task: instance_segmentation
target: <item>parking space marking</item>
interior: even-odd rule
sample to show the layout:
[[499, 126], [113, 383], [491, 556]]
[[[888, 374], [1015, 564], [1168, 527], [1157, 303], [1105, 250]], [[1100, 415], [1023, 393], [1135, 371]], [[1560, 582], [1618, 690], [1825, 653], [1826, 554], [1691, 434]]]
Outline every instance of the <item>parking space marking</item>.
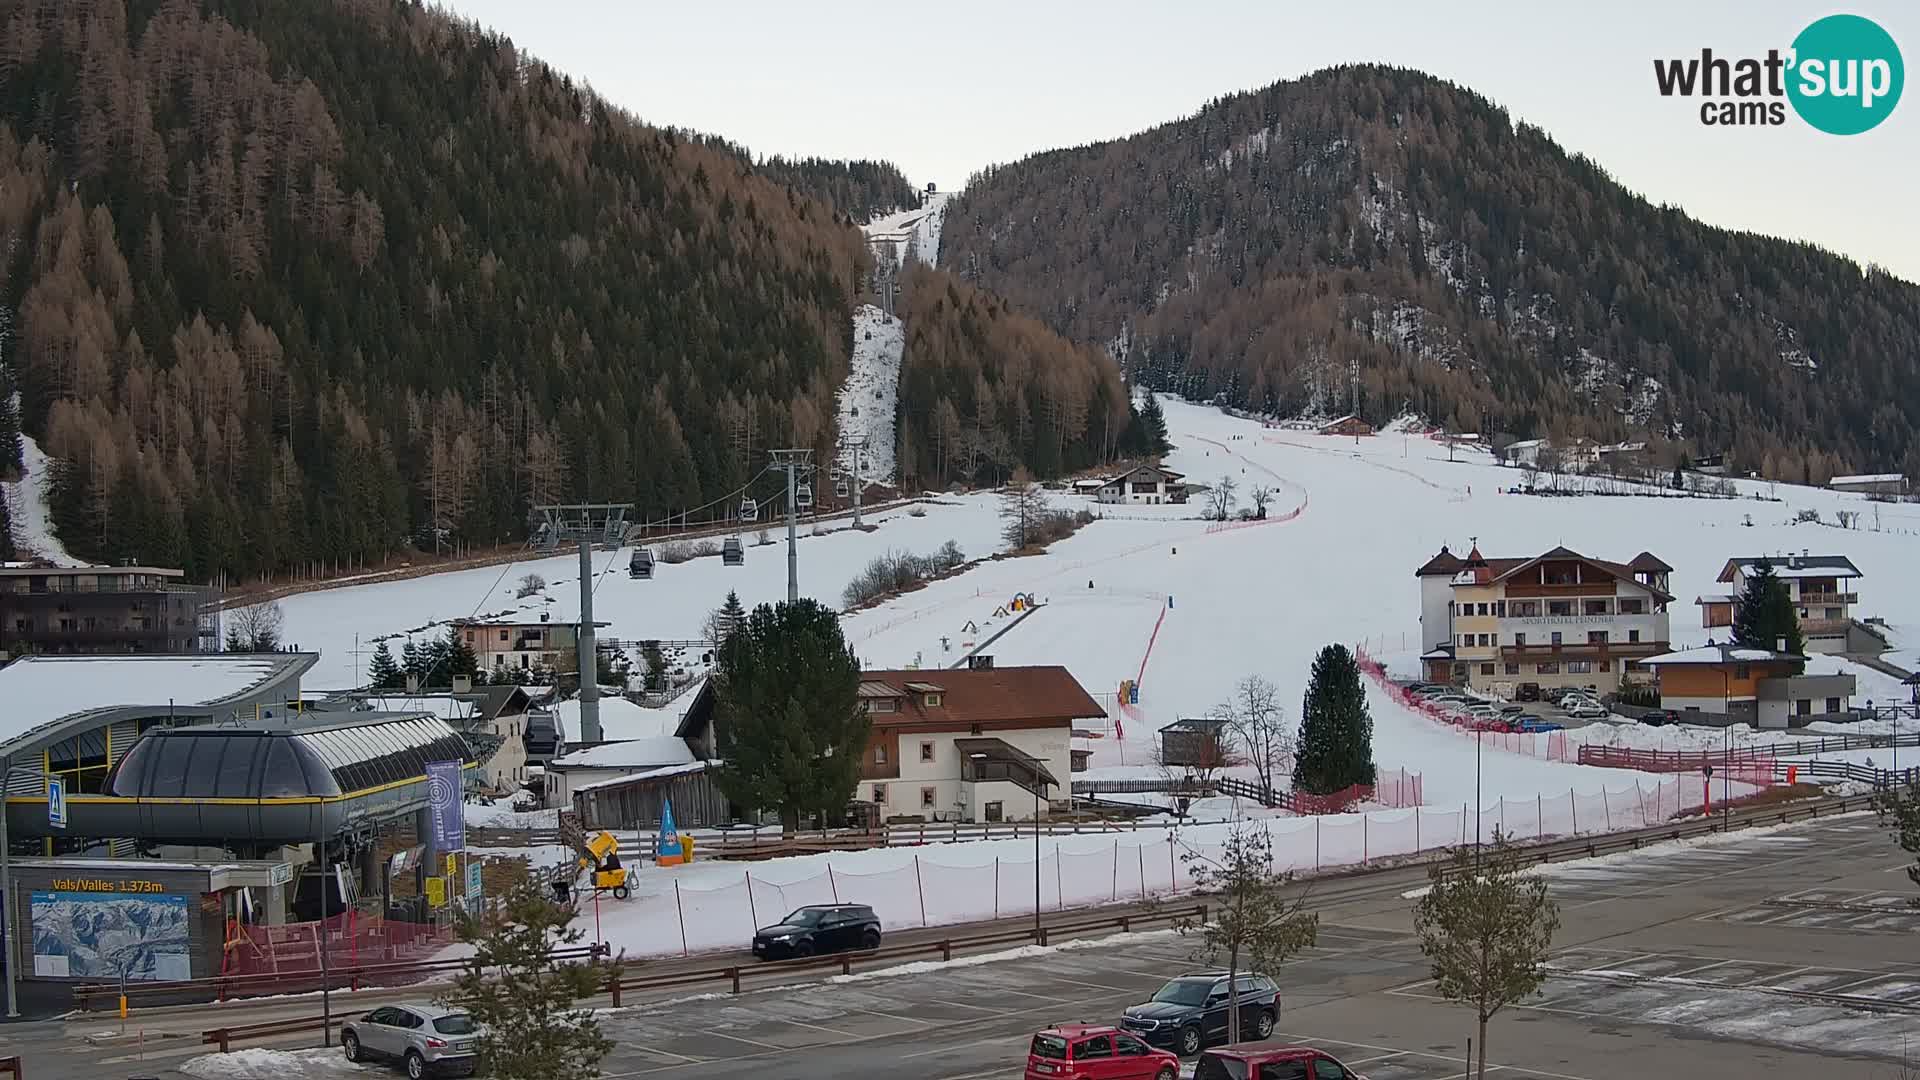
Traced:
[[[698, 1033], [704, 1036], [716, 1037], [759, 1047], [771, 1051], [780, 1051], [786, 1048], [769, 1043], [712, 1029], [707, 1029]], [[691, 1058], [687, 1063], [695, 1063]], [[727, 1060], [736, 1060], [729, 1057]]]
[[[1277, 1032], [1275, 1037], [1315, 1044], [1329, 1044], [1341, 1047], [1356, 1047], [1366, 1050], [1377, 1051], [1389, 1056], [1402, 1056], [1423, 1058], [1472, 1067], [1473, 1062], [1466, 1058], [1417, 1050], [1410, 1050], [1337, 1038], [1328, 1036], [1295, 1032]], [[1488, 1063], [1487, 1071], [1503, 1070], [1556, 1080], [1593, 1080], [1593, 1078], [1554, 1072], [1526, 1066]], [[1455, 1076], [1467, 1076], [1472, 1074], [1470, 1070]]]

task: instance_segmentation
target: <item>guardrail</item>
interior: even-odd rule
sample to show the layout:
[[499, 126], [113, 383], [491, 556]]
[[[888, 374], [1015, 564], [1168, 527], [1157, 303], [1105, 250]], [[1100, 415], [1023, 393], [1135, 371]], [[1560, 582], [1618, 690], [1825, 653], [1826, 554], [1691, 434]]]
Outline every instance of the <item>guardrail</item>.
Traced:
[[[938, 955], [942, 960], [951, 960], [956, 950], [1031, 943], [1046, 945], [1052, 938], [1101, 930], [1116, 930], [1124, 934], [1141, 925], [1178, 923], [1184, 920], [1206, 921], [1209, 905], [1200, 903], [1094, 919], [946, 938], [938, 941], [783, 960], [719, 965], [711, 968], [677, 971], [661, 975], [620, 978], [617, 972], [602, 989], [614, 1007], [622, 1006], [625, 993], [724, 982], [734, 994], [742, 993], [742, 981], [755, 976], [838, 969], [842, 974], [851, 974], [855, 965]], [[235, 1042], [337, 1026], [342, 1018], [308, 1017], [208, 1029], [202, 1032], [201, 1042], [228, 1053]]]
[[[715, 858], [762, 858], [792, 852], [855, 850], [889, 846], [913, 846], [995, 839], [1030, 839], [1037, 827], [1031, 822], [985, 823], [931, 822], [887, 825], [875, 830], [842, 829], [806, 831], [790, 835], [768, 832], [687, 829], [694, 838], [696, 855]], [[1078, 835], [1168, 828], [1164, 825], [1127, 820], [1093, 819], [1074, 821], [1049, 821], [1037, 826], [1042, 835]], [[556, 829], [521, 830], [488, 828], [469, 830], [470, 844], [491, 847], [510, 842], [532, 846], [568, 844]], [[649, 851], [659, 835], [654, 830], [611, 830], [624, 851]], [[1163, 791], [1165, 783], [1144, 780], [1145, 787], [1116, 790]]]
[[1576, 758], [1580, 764], [1632, 769], [1648, 772], [1696, 772], [1708, 765], [1718, 768], [1729, 762], [1742, 763], [1770, 762], [1783, 758], [1795, 758], [1835, 752], [1912, 746], [1920, 748], [1920, 731], [1896, 736], [1852, 735], [1788, 741], [1757, 746], [1733, 747], [1719, 750], [1669, 751], [1581, 744]]
[[[278, 994], [316, 991], [322, 989], [351, 991], [384, 984], [384, 979], [423, 976], [464, 969], [466, 961], [462, 959], [431, 960], [357, 965], [327, 970], [309, 969], [296, 972], [267, 972], [238, 975], [221, 975], [163, 982], [129, 983], [123, 991], [129, 999], [179, 996], [193, 1001], [249, 996], [250, 990]], [[119, 983], [81, 983], [72, 988], [75, 1004], [81, 1011], [92, 1011], [96, 1002], [105, 1001], [107, 1008], [116, 1008], [122, 991]], [[550, 958], [562, 961], [597, 959], [610, 953], [603, 943], [552, 950]]]
[[1807, 776], [1822, 780], [1855, 782], [1867, 784], [1880, 791], [1897, 786], [1920, 784], [1920, 766], [1902, 770], [1878, 769], [1849, 762], [1825, 761], [1806, 762], [1777, 762], [1773, 763], [1774, 779], [1784, 783], [1790, 773], [1796, 778]]

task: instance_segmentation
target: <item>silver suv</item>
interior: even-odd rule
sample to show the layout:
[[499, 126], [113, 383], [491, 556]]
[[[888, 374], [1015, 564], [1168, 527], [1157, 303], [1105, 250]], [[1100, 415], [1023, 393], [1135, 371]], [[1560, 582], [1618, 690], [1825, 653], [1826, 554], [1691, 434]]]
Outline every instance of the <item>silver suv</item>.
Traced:
[[347, 1060], [354, 1062], [377, 1058], [401, 1062], [410, 1080], [420, 1080], [429, 1074], [466, 1075], [474, 1071], [479, 1030], [466, 1012], [427, 1002], [407, 1002], [380, 1007], [343, 1025], [340, 1041]]

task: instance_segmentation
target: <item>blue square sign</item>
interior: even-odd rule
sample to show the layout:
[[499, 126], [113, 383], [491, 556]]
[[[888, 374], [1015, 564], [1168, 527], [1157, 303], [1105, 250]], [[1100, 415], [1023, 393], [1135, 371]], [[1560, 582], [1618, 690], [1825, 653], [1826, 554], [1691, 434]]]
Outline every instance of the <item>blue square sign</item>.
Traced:
[[47, 781], [47, 800], [49, 824], [52, 828], [65, 829], [68, 825], [66, 804], [64, 794], [64, 780], [51, 776]]

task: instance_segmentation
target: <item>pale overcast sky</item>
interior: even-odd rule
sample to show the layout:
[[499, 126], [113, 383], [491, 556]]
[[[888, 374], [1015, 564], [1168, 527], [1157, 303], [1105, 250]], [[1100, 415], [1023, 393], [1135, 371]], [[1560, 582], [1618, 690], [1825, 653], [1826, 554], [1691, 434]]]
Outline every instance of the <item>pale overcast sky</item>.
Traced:
[[1914, 91], [1874, 131], [1850, 137], [1822, 135], [1791, 116], [1784, 127], [1713, 128], [1700, 125], [1697, 102], [1661, 98], [1654, 88], [1652, 58], [1696, 56], [1704, 45], [1735, 59], [1786, 48], [1805, 24], [1838, 10], [1871, 17], [1895, 37], [1910, 69], [1920, 58], [1920, 7], [1909, 0], [1863, 0], [1843, 8], [1789, 0], [1621, 0], [1608, 4], [1385, 0], [1337, 3], [1290, 0], [1104, 0], [1100, 3], [982, 0], [967, 3], [732, 0], [668, 4], [650, 0], [444, 0], [455, 10], [499, 31], [647, 121], [721, 134], [759, 153], [892, 160], [915, 182], [957, 189], [973, 171], [1040, 151], [1125, 135], [1192, 112], [1210, 98], [1349, 62], [1379, 62], [1417, 68], [1477, 90], [1656, 202], [1672, 202], [1711, 224], [1806, 239], [1920, 282], [1920, 99]]

